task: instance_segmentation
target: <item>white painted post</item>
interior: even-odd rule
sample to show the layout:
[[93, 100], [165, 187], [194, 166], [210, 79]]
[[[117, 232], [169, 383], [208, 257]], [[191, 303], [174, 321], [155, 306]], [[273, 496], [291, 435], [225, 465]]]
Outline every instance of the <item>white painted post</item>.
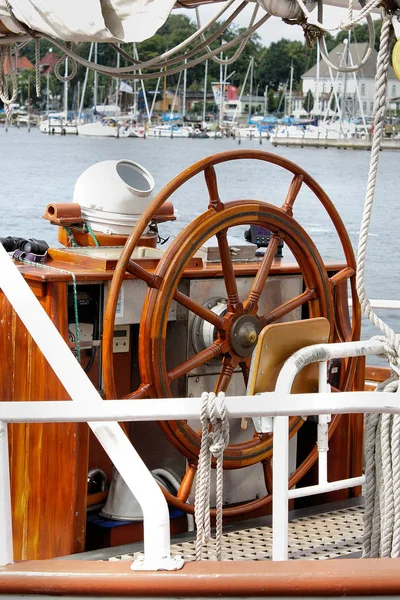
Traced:
[[[331, 419], [331, 415], [319, 415], [318, 420], [317, 435], [318, 457], [318, 484], [323, 484], [328, 482], [328, 452], [329, 448], [328, 435], [328, 424]], [[319, 393], [325, 393], [330, 391], [330, 386], [327, 381], [328, 373], [328, 368], [327, 361], [318, 363], [319, 375]]]
[[272, 558], [274, 561], [287, 560], [288, 556], [288, 490], [289, 468], [288, 433], [289, 419], [286, 415], [285, 417], [275, 417], [273, 420], [273, 498], [272, 502], [273, 510], [273, 545]]
[[4, 566], [13, 562], [13, 549], [12, 526], [11, 500], [8, 445], [7, 423], [0, 421], [0, 566]]

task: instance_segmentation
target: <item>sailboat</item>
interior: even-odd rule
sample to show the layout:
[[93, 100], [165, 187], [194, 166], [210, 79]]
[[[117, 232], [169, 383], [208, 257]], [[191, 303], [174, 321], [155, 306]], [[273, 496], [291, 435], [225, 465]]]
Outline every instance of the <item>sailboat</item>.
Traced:
[[[347, 230], [330, 197], [305, 170], [278, 154], [240, 148], [204, 157], [175, 177], [156, 196], [153, 175], [132, 159], [107, 160], [90, 167], [77, 179], [73, 203], [50, 203], [43, 216], [59, 230], [61, 248], [43, 249], [31, 239], [28, 245], [9, 237], [0, 246], [0, 345], [3, 363], [0, 380], [0, 596], [197, 597], [304, 597], [394, 595], [400, 588], [397, 541], [398, 522], [393, 494], [398, 446], [391, 458], [389, 438], [396, 441], [400, 399], [398, 376], [391, 374], [382, 393], [368, 391], [365, 374], [384, 380], [391, 369], [365, 371], [364, 356], [385, 355], [396, 373], [399, 354], [394, 336], [386, 327], [383, 337], [360, 341], [361, 304], [373, 309], [363, 291], [363, 259], [373, 198], [369, 190], [358, 264]], [[217, 170], [227, 163], [244, 177], [244, 165], [248, 165], [249, 198], [254, 162], [274, 165], [290, 182], [280, 207], [260, 200], [220, 199]], [[182, 230], [165, 251], [156, 247], [159, 224], [174, 218], [172, 202], [175, 191], [202, 178], [205, 211]], [[333, 262], [323, 260], [313, 239], [295, 218], [304, 186], [330, 220], [330, 231], [337, 239], [341, 257]], [[101, 514], [87, 521], [87, 507], [102, 505], [107, 531], [131, 527], [131, 535], [144, 543], [89, 552]], [[367, 488], [365, 559], [287, 560], [299, 556], [325, 559], [355, 551], [354, 531], [360, 529], [362, 485]], [[84, 12], [70, 2], [54, 15], [46, 9], [43, 28], [64, 23], [71, 38], [71, 18]], [[93, 2], [89, 29], [101, 39], [114, 38], [104, 21], [110, 15]], [[388, 65], [390, 19], [383, 17], [378, 84]], [[16, 17], [0, 4], [2, 25], [14, 43], [16, 21], [24, 16], [22, 0]], [[138, 22], [135, 4], [129, 1], [121, 21], [121, 36]], [[154, 32], [167, 11], [165, 1], [140, 29]], [[384, 111], [377, 111], [373, 158], [378, 155]], [[346, 543], [334, 543], [330, 528], [325, 536], [319, 525], [344, 526], [337, 536]], [[197, 532], [171, 541], [170, 532], [192, 528], [194, 511]], [[363, 473], [363, 417], [367, 414], [366, 478]], [[246, 227], [246, 244], [230, 238], [238, 227]], [[308, 505], [304, 512], [289, 512], [301, 497]], [[312, 503], [321, 493], [325, 502], [341, 501], [323, 508]], [[376, 180], [377, 158], [372, 164], [369, 184]], [[117, 10], [109, 26], [116, 32]], [[280, 256], [282, 240], [290, 253]], [[306, 4], [299, 13], [309, 20]], [[378, 86], [377, 97], [382, 100], [383, 87]], [[304, 536], [313, 531], [305, 548]]]
[[[68, 119], [68, 83], [67, 79], [64, 83], [64, 104], [63, 111], [59, 112], [54, 112], [50, 114], [47, 114], [46, 118], [42, 120], [39, 125], [39, 129], [42, 133], [51, 134], [59, 134], [63, 135], [70, 134], [77, 134], [78, 132], [76, 124]], [[65, 75], [68, 76], [68, 58], [66, 58], [65, 65]]]

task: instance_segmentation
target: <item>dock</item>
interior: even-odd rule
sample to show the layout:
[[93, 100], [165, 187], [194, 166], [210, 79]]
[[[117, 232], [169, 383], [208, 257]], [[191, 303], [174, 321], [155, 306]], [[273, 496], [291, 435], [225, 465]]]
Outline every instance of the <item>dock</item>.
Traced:
[[[271, 142], [274, 147], [280, 146], [289, 147], [330, 148], [356, 150], [371, 150], [372, 141], [368, 139], [337, 139], [315, 138], [295, 138], [287, 136], [289, 137], [272, 137]], [[400, 150], [400, 139], [383, 139], [381, 145], [381, 150]]]

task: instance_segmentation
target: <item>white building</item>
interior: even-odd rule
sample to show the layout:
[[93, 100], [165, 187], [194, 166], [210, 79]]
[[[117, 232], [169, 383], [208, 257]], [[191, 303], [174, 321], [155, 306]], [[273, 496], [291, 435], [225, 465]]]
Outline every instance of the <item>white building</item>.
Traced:
[[[313, 114], [324, 114], [330, 108], [335, 108], [335, 100], [332, 101], [332, 90], [335, 90], [345, 117], [352, 117], [371, 116], [373, 111], [375, 78], [377, 58], [377, 53], [374, 49], [366, 65], [361, 70], [356, 72], [356, 78], [352, 73], [344, 74], [333, 71], [332, 79], [328, 67], [321, 57], [319, 68], [319, 77], [317, 81], [317, 68], [316, 64], [302, 76], [302, 88], [304, 99], [309, 89], [313, 95], [314, 102]], [[360, 63], [368, 43], [352, 43], [348, 46], [347, 42], [337, 45], [329, 54], [330, 60], [335, 64], [350, 65]], [[400, 95], [400, 83], [397, 79], [391, 66], [389, 66], [388, 79], [388, 101], [389, 107], [395, 109], [395, 105], [391, 101]]]
[[224, 116], [230, 121], [235, 115], [235, 119], [242, 118], [249, 115], [251, 104], [251, 113], [254, 115], [262, 115], [266, 114], [266, 100], [264, 96], [257, 96], [255, 95], [251, 97], [247, 95], [243, 95], [241, 99], [224, 102]]

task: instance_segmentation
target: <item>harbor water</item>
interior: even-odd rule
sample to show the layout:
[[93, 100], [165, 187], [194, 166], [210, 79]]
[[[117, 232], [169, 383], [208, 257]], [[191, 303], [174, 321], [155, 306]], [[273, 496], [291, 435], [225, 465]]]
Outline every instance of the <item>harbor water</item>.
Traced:
[[[214, 153], [241, 148], [250, 148], [279, 154], [296, 163], [310, 173], [327, 192], [341, 216], [356, 250], [364, 200], [369, 162], [369, 152], [315, 148], [274, 148], [268, 140], [241, 140], [241, 146], [234, 139], [178, 139], [160, 138], [138, 139], [94, 138], [71, 135], [63, 136], [48, 136], [36, 130], [0, 128], [0, 147], [2, 156], [0, 209], [2, 214], [0, 225], [0, 236], [16, 236], [44, 239], [51, 245], [57, 245], [57, 229], [41, 218], [48, 202], [72, 202], [74, 185], [80, 174], [91, 165], [99, 161], [111, 159], [128, 159], [138, 162], [151, 172], [155, 180], [157, 192], [177, 174], [195, 162]], [[380, 156], [379, 173], [367, 255], [367, 291], [370, 298], [399, 299], [398, 267], [397, 254], [400, 218], [397, 211], [399, 194], [398, 169], [399, 153], [384, 150]], [[221, 200], [260, 199], [279, 206], [283, 204], [292, 175], [281, 168], [261, 161], [247, 160], [221, 164], [216, 167]], [[294, 207], [294, 216], [310, 234], [324, 259], [339, 260], [343, 257], [337, 237], [324, 210], [307, 187], [303, 186]], [[160, 225], [160, 233], [163, 238], [175, 235], [196, 216], [207, 209], [208, 196], [203, 175], [198, 175], [184, 186], [171, 197], [177, 212], [177, 221]], [[398, 332], [400, 328], [400, 316], [393, 311], [380, 311], [380, 315]], [[374, 328], [366, 327], [363, 336], [375, 334]], [[239, 239], [243, 236], [243, 229], [235, 233]]]

